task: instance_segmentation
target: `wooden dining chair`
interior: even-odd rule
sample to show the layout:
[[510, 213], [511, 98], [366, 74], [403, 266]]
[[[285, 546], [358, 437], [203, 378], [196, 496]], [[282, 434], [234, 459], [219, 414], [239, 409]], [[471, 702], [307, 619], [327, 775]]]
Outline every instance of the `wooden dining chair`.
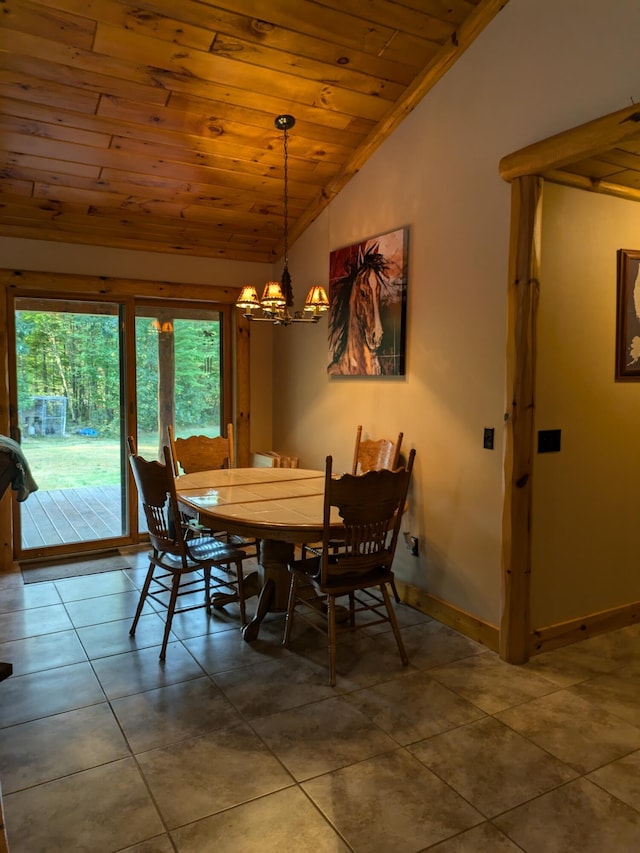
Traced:
[[168, 426], [169, 442], [174, 462], [174, 471], [176, 475], [183, 473], [188, 474], [206, 470], [235, 467], [235, 452], [233, 430], [233, 426], [230, 422], [227, 426], [227, 437], [221, 436], [212, 437], [204, 435], [192, 435], [185, 438], [175, 437], [173, 426]]
[[[363, 425], [358, 425], [356, 432], [356, 439], [351, 474], [356, 475], [373, 470], [389, 469], [394, 470], [400, 466], [400, 455], [403, 436], [403, 432], [399, 433], [395, 441], [386, 438], [376, 439], [362, 439]], [[303, 544], [301, 549], [303, 560], [308, 549], [313, 553], [318, 553], [318, 545]], [[393, 581], [392, 589], [396, 602], [400, 604], [400, 597]], [[333, 541], [334, 550], [338, 549], [342, 543]]]
[[[164, 634], [159, 658], [164, 660], [174, 614], [204, 607], [210, 614], [213, 594], [218, 592], [226, 596], [234, 592], [239, 604], [242, 626], [246, 620], [242, 562], [247, 554], [211, 536], [203, 536], [190, 540], [186, 539], [177, 497], [170, 450], [168, 446], [163, 447], [165, 464], [155, 460], [149, 461], [137, 454], [134, 439], [129, 437], [129, 459], [141, 502], [145, 513], [151, 545], [149, 569], [145, 578], [130, 633], [134, 635], [145, 602], [148, 598], [167, 610]], [[178, 598], [189, 594], [191, 603], [177, 607]]]
[[[233, 424], [229, 423], [227, 427], [227, 436], [210, 437], [203, 435], [194, 435], [184, 438], [175, 437], [174, 428], [168, 425], [168, 434], [174, 472], [176, 476], [210, 470], [235, 467], [235, 452]], [[224, 539], [231, 544], [247, 551], [247, 557], [259, 556], [259, 544], [257, 540], [231, 534], [221, 530], [217, 531], [209, 530], [201, 526], [199, 518], [194, 517], [191, 523], [191, 532], [208, 534]]]
[[[326, 458], [322, 546], [320, 554], [308, 558], [290, 562], [288, 566], [291, 578], [283, 645], [288, 647], [295, 613], [323, 632], [327, 632], [331, 687], [336, 684], [336, 639], [339, 632], [360, 630], [382, 622], [390, 622], [403, 665], [409, 663], [387, 587], [393, 583], [392, 565], [398, 540], [415, 454], [412, 448], [406, 467], [393, 471], [386, 469], [367, 472], [361, 475], [345, 474], [337, 478], [332, 477], [332, 456]], [[332, 510], [337, 511], [344, 523], [343, 546], [336, 554], [331, 534]], [[336, 623], [336, 599], [346, 597], [348, 603], [346, 616]]]
[[352, 474], [360, 474], [372, 470], [388, 469], [393, 470], [399, 467], [403, 432], [400, 432], [396, 440], [386, 438], [376, 439], [362, 439], [362, 425], [358, 425], [357, 430], [352, 469]]

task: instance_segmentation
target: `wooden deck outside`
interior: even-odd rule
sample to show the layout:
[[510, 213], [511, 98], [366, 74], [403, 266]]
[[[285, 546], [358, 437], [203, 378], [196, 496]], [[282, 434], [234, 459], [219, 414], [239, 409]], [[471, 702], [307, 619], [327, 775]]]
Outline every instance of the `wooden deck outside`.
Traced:
[[122, 496], [120, 486], [86, 487], [33, 492], [21, 505], [22, 545], [23, 550], [106, 539], [123, 535]]

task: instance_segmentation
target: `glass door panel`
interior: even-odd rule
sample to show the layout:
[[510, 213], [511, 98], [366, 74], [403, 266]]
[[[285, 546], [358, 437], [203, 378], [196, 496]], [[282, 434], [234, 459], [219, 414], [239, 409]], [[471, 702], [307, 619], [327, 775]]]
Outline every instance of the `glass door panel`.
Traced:
[[19, 507], [20, 550], [25, 557], [38, 556], [40, 552], [69, 551], [68, 545], [80, 545], [84, 551], [106, 541], [121, 540], [127, 533], [125, 458], [123, 454], [124, 419], [121, 326], [121, 307], [114, 303], [27, 297], [18, 297], [14, 300], [16, 397], [21, 446], [38, 487]]
[[196, 433], [216, 436], [222, 433], [227, 406], [223, 378], [223, 341], [221, 312], [205, 308], [177, 306], [168, 308], [140, 305], [136, 309], [136, 367], [138, 448], [142, 455], [163, 459], [162, 446], [168, 442], [167, 425], [174, 425], [176, 436], [185, 436]]

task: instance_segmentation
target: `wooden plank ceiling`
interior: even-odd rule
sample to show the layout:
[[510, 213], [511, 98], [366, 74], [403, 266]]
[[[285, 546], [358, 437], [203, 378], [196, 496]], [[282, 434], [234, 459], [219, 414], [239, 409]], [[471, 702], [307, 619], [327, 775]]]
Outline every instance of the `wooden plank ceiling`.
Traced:
[[275, 261], [283, 254], [283, 134], [273, 126], [276, 115], [290, 113], [297, 121], [289, 136], [289, 243], [293, 242], [506, 4], [503, 0], [193, 0], [3, 0], [0, 39], [0, 235], [240, 260]]

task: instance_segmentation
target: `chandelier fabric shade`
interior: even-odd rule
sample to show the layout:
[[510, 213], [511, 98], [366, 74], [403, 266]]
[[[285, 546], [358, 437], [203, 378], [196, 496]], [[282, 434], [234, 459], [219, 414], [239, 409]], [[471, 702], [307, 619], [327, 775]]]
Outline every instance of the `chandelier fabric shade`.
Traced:
[[304, 310], [306, 312], [323, 312], [328, 310], [329, 306], [329, 301], [325, 290], [322, 286], [316, 285], [311, 287], [305, 301]]
[[288, 268], [288, 130], [295, 125], [295, 118], [290, 115], [281, 115], [275, 118], [275, 127], [283, 132], [284, 164], [284, 264], [281, 282], [269, 281], [265, 285], [260, 299], [254, 285], [244, 285], [236, 302], [236, 306], [243, 311], [243, 315], [247, 320], [269, 322], [275, 325], [289, 325], [293, 323], [317, 323], [322, 313], [328, 310], [329, 302], [325, 289], [320, 285], [313, 285], [306, 296], [303, 312], [298, 311], [291, 313], [293, 305], [293, 294], [290, 274]]
[[260, 301], [261, 307], [272, 308], [280, 308], [286, 306], [286, 300], [283, 293], [282, 288], [280, 283], [275, 281], [270, 281], [265, 285], [262, 297]]
[[251, 285], [245, 285], [242, 289], [236, 303], [236, 307], [251, 310], [260, 307], [260, 302], [258, 298], [257, 292], [255, 287]]

